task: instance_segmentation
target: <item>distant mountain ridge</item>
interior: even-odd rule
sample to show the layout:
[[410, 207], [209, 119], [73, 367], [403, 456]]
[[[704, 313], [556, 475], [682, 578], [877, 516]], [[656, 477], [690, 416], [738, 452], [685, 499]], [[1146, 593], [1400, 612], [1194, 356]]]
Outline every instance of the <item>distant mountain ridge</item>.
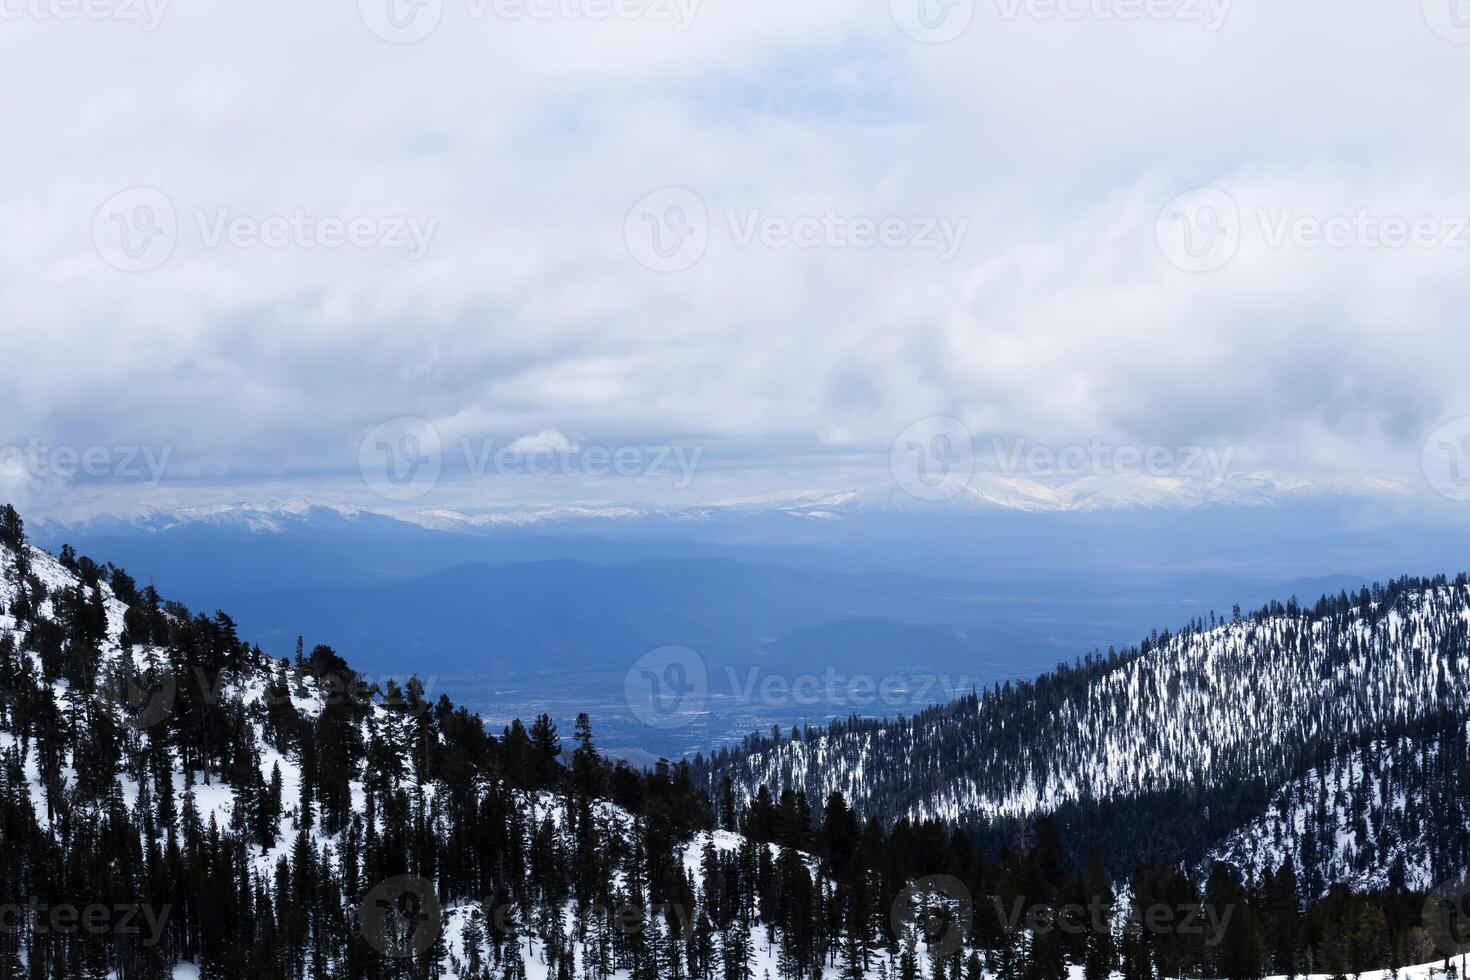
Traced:
[[[1084, 650], [1128, 643], [1151, 628], [1278, 596], [1349, 588], [1405, 569], [1456, 571], [1470, 548], [1470, 527], [1391, 523], [1353, 497], [1302, 498], [1272, 505], [1070, 511], [917, 500], [891, 485], [832, 495], [806, 494], [668, 513], [545, 506], [555, 523], [459, 527], [463, 514], [437, 512], [420, 524], [368, 509], [299, 496], [267, 504], [150, 512], [133, 520], [30, 526], [33, 540], [55, 551], [66, 545], [147, 571], [160, 590], [195, 608], [226, 608], [261, 642], [288, 651], [299, 634], [351, 639], [359, 663], [394, 674], [415, 668], [451, 681], [472, 707], [499, 718], [528, 704], [551, 670], [576, 700], [596, 707], [616, 745], [677, 755], [736, 741], [754, 728], [824, 723], [855, 710], [851, 702], [769, 706], [711, 691], [709, 724], [684, 731], [640, 731], [622, 703], [622, 674], [643, 652], [670, 644], [691, 647], [708, 660], [721, 687], [729, 687], [726, 669], [815, 673], [944, 674], [959, 691], [999, 678], [1033, 677]], [[919, 701], [863, 705], [866, 714], [888, 716], [926, 706]], [[568, 562], [574, 593], [548, 574], [547, 562]], [[881, 590], [853, 584], [863, 576], [902, 576]], [[798, 596], [801, 616], [773, 614]], [[767, 579], [788, 586], [770, 601]], [[630, 596], [624, 579], [647, 586]]]
[[128, 513], [101, 513], [86, 519], [37, 522], [37, 529], [55, 526], [95, 532], [160, 532], [191, 525], [230, 527], [262, 533], [282, 533], [293, 528], [382, 519], [431, 530], [490, 533], [591, 521], [668, 521], [695, 525], [718, 520], [765, 514], [780, 515], [801, 521], [836, 520], [871, 513], [948, 514], [993, 510], [1076, 513], [1142, 508], [1187, 509], [1210, 506], [1259, 506], [1314, 497], [1362, 494], [1403, 494], [1405, 487], [1381, 482], [1354, 487], [1280, 480], [1264, 474], [1235, 474], [1208, 479], [1139, 475], [1090, 476], [1059, 480], [978, 472], [947, 499], [933, 500], [914, 495], [894, 481], [846, 489], [777, 494], [765, 497], [683, 505], [637, 504], [590, 500], [553, 504], [415, 508], [356, 504], [320, 497], [299, 495], [255, 501], [240, 501], [171, 508], [144, 508]]

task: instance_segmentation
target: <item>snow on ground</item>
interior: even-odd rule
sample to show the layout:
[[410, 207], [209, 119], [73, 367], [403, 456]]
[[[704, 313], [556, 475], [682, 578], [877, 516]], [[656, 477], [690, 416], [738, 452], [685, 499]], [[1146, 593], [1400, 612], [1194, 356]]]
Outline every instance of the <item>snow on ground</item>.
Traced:
[[[1397, 971], [1370, 971], [1355, 976], [1354, 980], [1446, 980], [1448, 975], [1442, 962], [1403, 968]], [[756, 980], [780, 980], [777, 952], [766, 945], [764, 930], [752, 929], [753, 954], [752, 975]], [[528, 949], [523, 954], [526, 970], [527, 980], [550, 980], [545, 962], [539, 958], [539, 948], [534, 953]], [[179, 964], [173, 972], [174, 980], [199, 980], [199, 968], [191, 964]], [[840, 968], [830, 967], [823, 972], [823, 980], [840, 980]], [[1333, 980], [1330, 974], [1299, 975], [1295, 980]], [[1082, 967], [1071, 967], [1069, 980], [1083, 980]], [[614, 971], [611, 975], [612, 980], [630, 980], [629, 971]], [[455, 972], [443, 972], [440, 980], [460, 980]], [[887, 963], [889, 977], [896, 976], [894, 963]], [[1265, 980], [1288, 980], [1279, 975]], [[450, 947], [462, 954], [462, 946]], [[1121, 980], [1121, 974], [1113, 974], [1113, 980]], [[871, 975], [877, 976], [876, 961]]]

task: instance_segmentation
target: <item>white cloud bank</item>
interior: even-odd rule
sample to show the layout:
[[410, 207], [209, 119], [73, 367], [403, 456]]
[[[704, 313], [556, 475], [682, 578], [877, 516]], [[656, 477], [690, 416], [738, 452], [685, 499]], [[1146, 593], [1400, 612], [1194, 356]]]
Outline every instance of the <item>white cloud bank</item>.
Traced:
[[[1236, 467], [1290, 481], [1428, 487], [1420, 469], [1426, 438], [1445, 422], [1470, 414], [1467, 150], [1470, 50], [1437, 0], [1422, 4], [984, 0], [947, 8], [969, 25], [947, 44], [922, 43], [918, 0], [866, 3], [430, 3], [438, 26], [416, 43], [388, 43], [374, 4], [119, 5], [107, 19], [61, 19], [61, 0], [4, 5], [0, 77], [14, 96], [0, 104], [0, 214], [0, 446], [168, 450], [167, 478], [155, 489], [123, 481], [122, 494], [202, 498], [356, 491], [360, 439], [388, 418], [427, 418], [449, 444], [557, 436], [568, 446], [702, 446], [707, 474], [684, 497], [839, 485], [884, 470], [893, 438], [920, 417], [960, 418], [983, 447], [993, 435], [1052, 446], [1230, 447]], [[48, 465], [0, 475], [9, 492], [44, 508], [63, 487], [84, 498], [115, 481]], [[1210, 185], [1226, 192], [1233, 214], [1187, 212], [1176, 225], [1160, 211], [1181, 193]], [[612, 499], [660, 492], [635, 481], [593, 487]], [[554, 491], [528, 484], [493, 491], [538, 496]]]

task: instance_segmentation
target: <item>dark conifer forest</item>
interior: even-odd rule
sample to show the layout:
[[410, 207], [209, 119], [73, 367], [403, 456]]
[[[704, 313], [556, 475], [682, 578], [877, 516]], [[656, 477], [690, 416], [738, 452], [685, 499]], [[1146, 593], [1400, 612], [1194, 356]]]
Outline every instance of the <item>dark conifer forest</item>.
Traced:
[[[1466, 582], [1403, 581], [1373, 593], [1205, 623], [898, 723], [856, 720], [640, 770], [602, 756], [588, 716], [564, 733], [545, 715], [495, 731], [445, 696], [430, 700], [417, 680], [376, 682], [353, 671], [350, 652], [308, 642], [274, 657], [241, 636], [227, 613], [189, 611], [124, 570], [65, 549], [56, 557], [27, 545], [21, 516], [4, 507], [0, 529], [0, 978], [103, 980], [369, 978], [740, 980], [819, 978], [1062, 980], [1075, 967], [1089, 980], [1358, 973], [1437, 960], [1435, 924], [1423, 921], [1427, 888], [1468, 868], [1464, 683]], [[1279, 696], [1271, 653], [1292, 652], [1292, 676], [1320, 682], [1283, 699], [1282, 727], [1236, 738], [1230, 712], [1197, 715], [1201, 705]], [[1099, 762], [1121, 738], [1165, 738], [1175, 738], [1126, 775]], [[1253, 674], [1187, 673], [1153, 664], [1215, 662], [1253, 669]], [[1222, 655], [1207, 638], [1239, 634]], [[1193, 751], [1212, 745], [1207, 767]]]

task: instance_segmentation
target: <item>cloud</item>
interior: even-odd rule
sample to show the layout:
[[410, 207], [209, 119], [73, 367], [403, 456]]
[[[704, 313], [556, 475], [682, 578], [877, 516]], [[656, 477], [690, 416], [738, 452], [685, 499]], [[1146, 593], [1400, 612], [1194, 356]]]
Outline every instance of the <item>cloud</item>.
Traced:
[[534, 435], [523, 436], [513, 441], [508, 448], [511, 452], [522, 454], [565, 454], [577, 452], [578, 446], [561, 433], [551, 429], [546, 429]]
[[[919, 417], [960, 417], [978, 437], [1022, 435], [1043, 444], [1230, 445], [1242, 465], [1309, 481], [1415, 480], [1424, 438], [1470, 408], [1458, 367], [1467, 361], [1465, 251], [1457, 247], [1270, 244], [1280, 222], [1370, 215], [1449, 222], [1470, 211], [1461, 176], [1470, 133], [1452, 125], [1470, 95], [1466, 49], [1431, 30], [1417, 5], [1232, 3], [1217, 31], [1183, 17], [1124, 22], [1098, 4], [978, 3], [969, 29], [947, 44], [920, 44], [897, 28], [886, 4], [700, 3], [685, 30], [654, 18], [595, 21], [580, 16], [476, 16], [480, 6], [446, 0], [441, 26], [418, 44], [384, 43], [349, 5], [263, 3], [232, 7], [170, 5], [153, 32], [122, 22], [21, 19], [0, 35], [0, 76], [27, 96], [1, 105], [4, 222], [0, 222], [0, 342], [9, 371], [0, 392], [0, 445], [164, 446], [172, 452], [164, 493], [232, 496], [351, 488], [362, 434], [400, 415], [431, 419], [450, 441], [577, 436], [582, 445], [699, 445], [713, 476], [690, 494], [830, 486], [884, 470], [891, 440]], [[1169, 262], [1155, 239], [1160, 209], [1179, 193], [1209, 184], [1228, 190], [1243, 217], [1236, 256], [1213, 272], [1188, 272]], [[107, 264], [93, 245], [100, 205], [135, 186], [162, 190], [175, 213], [177, 244], [157, 269], [128, 272]], [[643, 266], [624, 237], [633, 204], [660, 187], [693, 190], [707, 218], [707, 248], [686, 270], [659, 273]], [[953, 259], [914, 245], [925, 223], [966, 220], [968, 229]], [[438, 222], [419, 259], [389, 243], [411, 220]], [[323, 222], [368, 222], [359, 245], [323, 245]], [[863, 244], [851, 228], [900, 221], [897, 245]], [[222, 220], [246, 236], [210, 244]], [[791, 243], [806, 226], [821, 229], [816, 246]], [[280, 224], [284, 245], [258, 241]]]

